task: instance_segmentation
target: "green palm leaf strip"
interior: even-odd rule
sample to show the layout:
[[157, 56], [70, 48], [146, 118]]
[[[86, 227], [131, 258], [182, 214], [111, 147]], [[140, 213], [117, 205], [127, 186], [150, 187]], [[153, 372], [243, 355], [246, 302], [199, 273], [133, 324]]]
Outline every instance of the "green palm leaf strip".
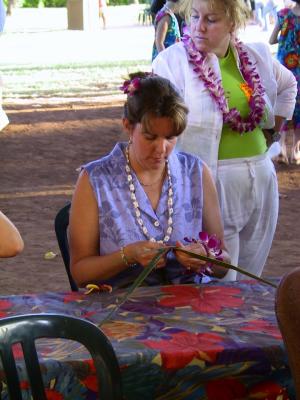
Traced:
[[101, 322], [99, 325], [99, 327], [111, 319], [111, 318], [115, 313], [127, 300], [137, 287], [139, 287], [146, 278], [152, 271], [157, 265], [157, 264], [162, 256], [165, 255], [169, 250], [170, 252], [170, 247], [166, 247], [168, 248], [163, 248], [159, 249], [157, 253], [149, 263], [143, 270], [129, 288], [128, 290], [120, 301], [118, 301], [114, 308], [111, 311]]
[[217, 259], [201, 255], [178, 247], [172, 246], [167, 246], [169, 247], [159, 249], [157, 253], [149, 263], [143, 270], [129, 288], [121, 300], [116, 302], [115, 306], [107, 316], [100, 322], [99, 327], [110, 320], [112, 317], [127, 300], [134, 291], [137, 288], [141, 285], [144, 280], [152, 271], [156, 266], [162, 256], [163, 256], [171, 250], [178, 251], [182, 252], [189, 255], [194, 258], [212, 263], [215, 265], [221, 266], [225, 268], [234, 270], [253, 279], [254, 279], [271, 286], [277, 288], [275, 284], [263, 278], [257, 276], [241, 268]]
[[215, 265], [221, 266], [225, 268], [234, 270], [253, 279], [254, 279], [271, 286], [275, 288], [278, 286], [274, 284], [274, 283], [267, 280], [249, 272], [240, 267], [227, 263], [223, 261], [208, 257], [180, 248], [176, 247], [172, 247], [172, 249], [176, 251], [180, 251], [191, 256], [193, 258], [199, 259], [205, 261], [213, 263]]

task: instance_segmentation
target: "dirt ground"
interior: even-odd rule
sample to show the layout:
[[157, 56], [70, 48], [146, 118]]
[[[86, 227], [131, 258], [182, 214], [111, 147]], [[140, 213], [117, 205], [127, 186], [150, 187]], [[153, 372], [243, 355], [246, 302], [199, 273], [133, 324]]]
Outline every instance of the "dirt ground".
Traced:
[[[69, 285], [57, 243], [54, 230], [54, 219], [57, 212], [71, 197], [78, 174], [76, 170], [81, 164], [106, 154], [118, 140], [124, 138], [120, 123], [122, 109], [120, 101], [113, 101], [109, 103], [82, 103], [45, 106], [30, 104], [20, 106], [6, 105], [6, 110], [12, 123], [0, 133], [0, 157], [1, 163], [0, 208], [19, 227], [25, 242], [25, 251], [14, 259], [4, 259], [0, 261], [0, 294], [16, 294], [33, 292], [69, 290]], [[298, 206], [300, 198], [300, 167], [276, 165], [281, 193], [279, 221], [275, 238], [264, 272], [265, 276], [280, 276], [299, 265], [300, 252], [299, 239]], [[49, 261], [44, 256], [50, 250], [58, 255]]]

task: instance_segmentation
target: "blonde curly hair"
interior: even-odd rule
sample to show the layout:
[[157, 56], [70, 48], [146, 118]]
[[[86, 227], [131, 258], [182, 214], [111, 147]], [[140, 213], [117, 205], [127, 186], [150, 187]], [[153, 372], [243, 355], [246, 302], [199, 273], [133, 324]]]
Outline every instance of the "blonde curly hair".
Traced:
[[[200, 0], [209, 3], [211, 10], [218, 9], [223, 9], [228, 19], [233, 22], [233, 28], [235, 32], [241, 28], [245, 27], [246, 23], [250, 16], [250, 11], [246, 4], [244, 0]], [[185, 20], [188, 25], [190, 21], [191, 10], [192, 6], [194, 0], [184, 0], [180, 8], [179, 12]]]

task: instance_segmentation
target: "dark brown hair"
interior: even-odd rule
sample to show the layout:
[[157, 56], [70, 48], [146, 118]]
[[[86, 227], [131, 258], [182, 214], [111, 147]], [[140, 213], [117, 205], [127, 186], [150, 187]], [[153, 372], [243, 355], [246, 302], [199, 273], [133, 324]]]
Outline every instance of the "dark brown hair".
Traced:
[[138, 87], [134, 92], [127, 95], [127, 99], [124, 105], [124, 118], [127, 118], [131, 124], [141, 123], [144, 129], [149, 130], [151, 118], [156, 118], [165, 117], [170, 118], [173, 122], [174, 135], [177, 136], [183, 132], [187, 123], [187, 119], [188, 109], [180, 95], [170, 81], [157, 75], [141, 72], [129, 74], [130, 81], [131, 79], [138, 78], [139, 82]]

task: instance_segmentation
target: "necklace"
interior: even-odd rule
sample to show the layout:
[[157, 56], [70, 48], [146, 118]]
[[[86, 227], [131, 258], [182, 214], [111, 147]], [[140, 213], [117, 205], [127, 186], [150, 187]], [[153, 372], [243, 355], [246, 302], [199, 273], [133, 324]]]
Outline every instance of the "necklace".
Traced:
[[[194, 65], [194, 71], [203, 82], [211, 97], [217, 104], [223, 115], [223, 122], [228, 124], [232, 130], [237, 131], [241, 134], [245, 132], [253, 131], [257, 125], [261, 122], [264, 114], [265, 101], [263, 98], [265, 91], [261, 84], [259, 75], [256, 68], [249, 59], [249, 56], [243, 44], [236, 39], [234, 44], [238, 54], [240, 65], [240, 71], [246, 83], [249, 95], [249, 105], [250, 111], [247, 117], [242, 117], [239, 111], [235, 108], [229, 108], [221, 80], [206, 63], [207, 54], [197, 50], [190, 36], [186, 33], [182, 40], [188, 55], [189, 62]], [[241, 88], [244, 92], [246, 88]]]
[[[126, 162], [125, 170], [127, 175], [127, 180], [129, 185], [130, 195], [131, 200], [135, 211], [136, 220], [142, 232], [146, 238], [152, 242], [167, 243], [170, 239], [173, 229], [173, 220], [172, 215], [174, 211], [173, 208], [173, 187], [172, 182], [168, 160], [166, 160], [166, 169], [168, 181], [168, 197], [167, 201], [168, 215], [168, 224], [166, 232], [163, 239], [158, 241], [155, 238], [150, 236], [148, 230], [145, 225], [141, 215], [140, 207], [135, 194], [136, 190], [133, 181], [133, 177], [131, 173], [131, 170], [129, 156], [129, 146], [127, 146], [125, 150]], [[158, 221], [154, 221], [154, 226], [157, 227], [160, 225]]]

